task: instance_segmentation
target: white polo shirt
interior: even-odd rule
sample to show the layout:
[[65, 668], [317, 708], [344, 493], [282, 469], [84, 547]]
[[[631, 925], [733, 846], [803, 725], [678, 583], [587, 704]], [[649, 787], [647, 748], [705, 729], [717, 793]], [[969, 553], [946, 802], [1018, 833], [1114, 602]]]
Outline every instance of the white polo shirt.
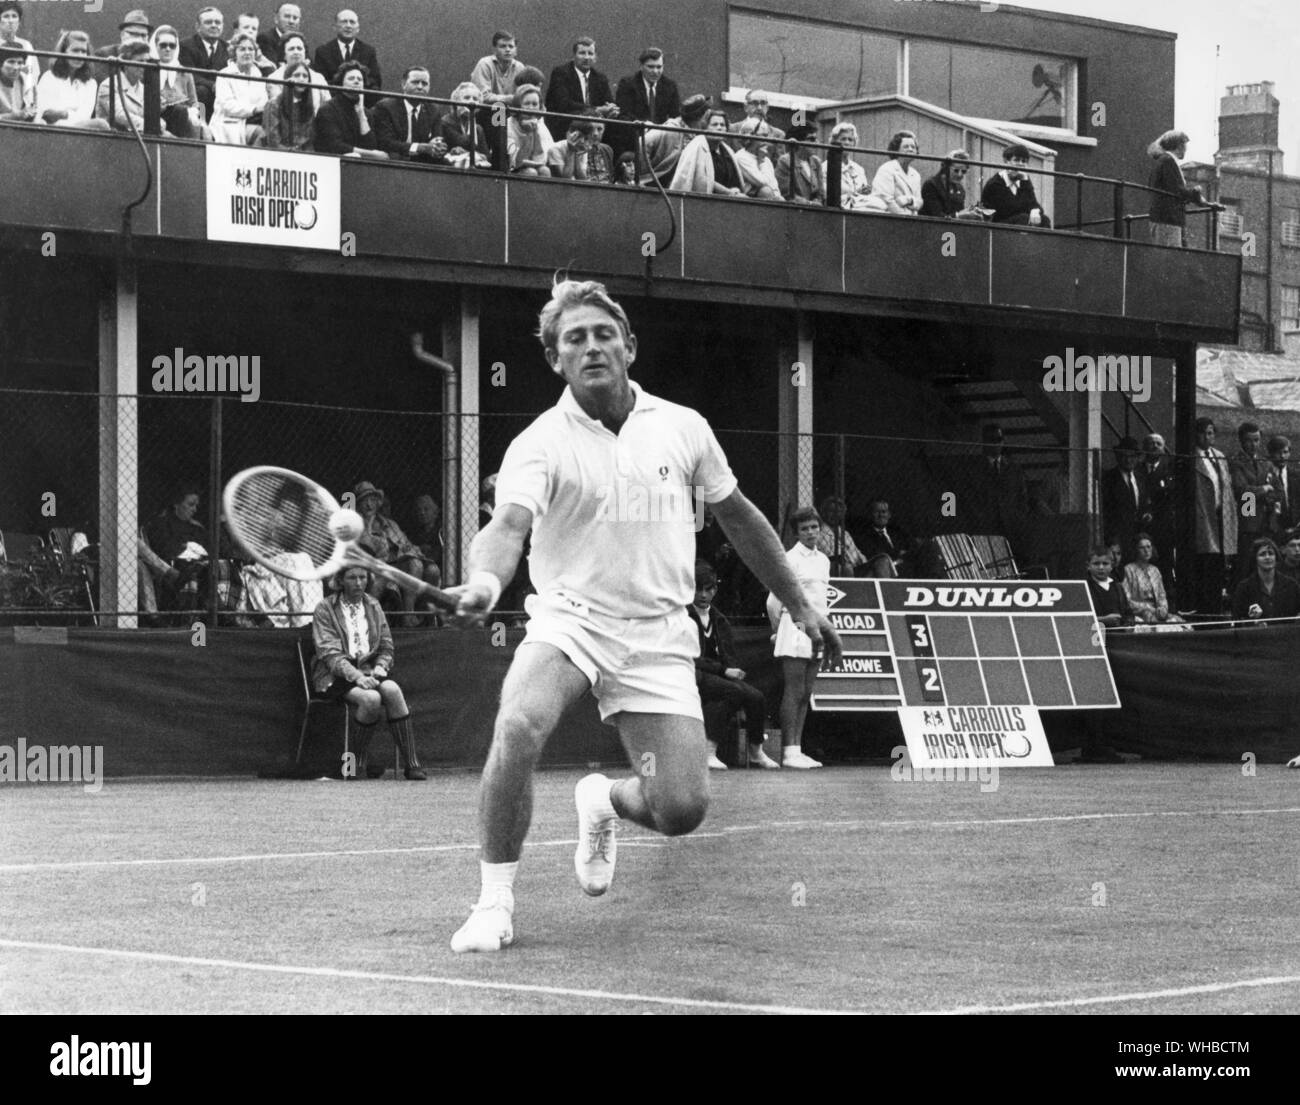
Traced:
[[614, 618], [655, 618], [684, 609], [694, 597], [695, 525], [696, 501], [715, 504], [731, 495], [738, 483], [706, 419], [696, 412], [647, 393], [630, 381], [636, 404], [617, 435], [583, 412], [567, 386], [557, 405], [541, 415], [511, 443], [501, 464], [495, 503], [519, 505], [533, 513], [530, 573], [539, 594], [561, 594], [586, 605], [595, 612]]

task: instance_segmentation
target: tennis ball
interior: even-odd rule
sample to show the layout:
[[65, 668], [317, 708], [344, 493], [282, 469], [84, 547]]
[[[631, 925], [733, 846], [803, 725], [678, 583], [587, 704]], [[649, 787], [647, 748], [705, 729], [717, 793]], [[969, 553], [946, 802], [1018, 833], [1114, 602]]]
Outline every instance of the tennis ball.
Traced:
[[364, 522], [362, 518], [356, 511], [344, 508], [337, 510], [330, 516], [329, 523], [330, 530], [337, 539], [344, 542], [351, 542], [357, 540], [364, 531]]

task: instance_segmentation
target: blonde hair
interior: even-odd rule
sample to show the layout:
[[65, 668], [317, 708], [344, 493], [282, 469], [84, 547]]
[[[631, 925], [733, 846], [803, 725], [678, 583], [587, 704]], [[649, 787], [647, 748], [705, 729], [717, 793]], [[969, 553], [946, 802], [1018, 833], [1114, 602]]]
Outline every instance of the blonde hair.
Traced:
[[539, 314], [538, 337], [546, 350], [555, 350], [558, 343], [560, 317], [567, 310], [586, 305], [594, 306], [603, 310], [617, 321], [625, 343], [631, 336], [630, 325], [626, 314], [621, 306], [610, 297], [604, 285], [596, 281], [576, 281], [557, 278], [553, 285], [551, 298]]

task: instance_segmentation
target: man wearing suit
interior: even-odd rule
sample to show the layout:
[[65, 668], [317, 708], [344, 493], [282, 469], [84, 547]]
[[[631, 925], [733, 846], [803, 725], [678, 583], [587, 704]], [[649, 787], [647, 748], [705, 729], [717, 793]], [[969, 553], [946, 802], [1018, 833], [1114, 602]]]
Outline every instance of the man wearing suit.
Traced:
[[351, 61], [343, 63], [336, 74], [336, 83], [343, 86], [343, 90], [335, 92], [331, 101], [318, 111], [315, 122], [315, 147], [316, 152], [364, 158], [387, 160], [389, 156], [387, 152], [378, 148], [377, 140], [362, 100], [364, 89], [364, 69], [360, 62]]
[[[207, 70], [216, 73], [227, 67], [230, 61], [226, 44], [223, 40], [224, 18], [220, 10], [214, 7], [204, 7], [198, 14], [196, 21], [197, 34], [182, 42], [180, 49], [180, 64], [185, 67]], [[196, 96], [205, 109], [205, 120], [212, 117], [215, 94], [215, 76], [208, 77], [195, 74]]]
[[1131, 437], [1125, 437], [1117, 443], [1114, 450], [1117, 465], [1103, 474], [1101, 487], [1105, 533], [1119, 540], [1122, 560], [1126, 562], [1133, 558], [1137, 534], [1146, 530], [1152, 519], [1149, 495], [1145, 477], [1139, 466], [1141, 455], [1137, 441]]
[[[575, 41], [572, 60], [553, 69], [548, 83], [545, 104], [548, 111], [568, 115], [593, 115], [603, 118], [617, 117], [618, 109], [607, 77], [595, 69], [596, 47], [594, 39], [585, 36]], [[554, 136], [563, 135], [568, 131], [569, 119], [547, 119], [548, 126]]]
[[[373, 109], [372, 122], [379, 149], [386, 151], [392, 160], [413, 161], [434, 164], [446, 164], [446, 142], [433, 134], [436, 121], [436, 106], [400, 97], [389, 97], [381, 100]], [[430, 72], [422, 66], [411, 66], [404, 74], [402, 90], [407, 96], [428, 96], [430, 89]]]
[[[647, 48], [639, 57], [640, 69], [636, 74], [620, 79], [614, 96], [620, 119], [662, 123], [681, 114], [681, 100], [677, 85], [671, 80], [663, 76], [663, 51], [657, 48]], [[616, 154], [637, 148], [637, 132], [635, 128], [624, 126], [610, 126], [607, 139]]]
[[1018, 465], [1004, 454], [1004, 433], [1000, 425], [990, 423], [982, 429], [983, 457], [970, 465], [968, 494], [983, 528], [974, 532], [1005, 536], [1014, 548], [1020, 545], [1028, 515], [1028, 486], [1023, 472]]
[[1021, 144], [1013, 144], [1002, 151], [1007, 168], [991, 177], [985, 184], [981, 195], [980, 206], [992, 210], [991, 222], [1052, 228], [1051, 219], [1043, 212], [1031, 182], [1025, 172], [1030, 160], [1028, 148]]
[[[866, 564], [866, 575], [888, 578], [891, 573], [896, 576], [911, 576], [914, 565], [911, 558], [916, 546], [907, 533], [899, 526], [892, 522], [892, 513], [889, 503], [882, 499], [875, 499], [869, 505], [871, 528], [864, 533], [860, 549]], [[890, 567], [883, 565], [887, 557]]]
[[1239, 513], [1232, 499], [1231, 477], [1226, 456], [1214, 446], [1216, 432], [1213, 420], [1202, 416], [1195, 423], [1196, 445], [1192, 460], [1195, 485], [1193, 580], [1190, 598], [1194, 609], [1202, 614], [1218, 614], [1222, 612], [1226, 561], [1236, 550]]
[[284, 53], [284, 40], [289, 34], [301, 33], [301, 9], [298, 5], [285, 3], [279, 6], [274, 19], [274, 25], [269, 29], [260, 32], [257, 37], [258, 46], [264, 56], [281, 66], [286, 60]]
[[1268, 532], [1273, 512], [1272, 493], [1269, 485], [1270, 463], [1260, 452], [1262, 434], [1259, 426], [1252, 422], [1244, 422], [1238, 427], [1239, 452], [1229, 462], [1234, 508], [1237, 512], [1236, 579], [1243, 578], [1254, 570], [1251, 547], [1256, 539]]
[[1300, 502], [1296, 501], [1300, 493], [1300, 484], [1296, 484], [1300, 473], [1290, 462], [1291, 446], [1289, 439], [1279, 434], [1270, 438], [1268, 445], [1269, 464], [1268, 485], [1271, 493], [1272, 507], [1267, 523], [1268, 529], [1280, 545], [1285, 543], [1284, 535], [1300, 522]]
[[[313, 58], [313, 67], [324, 75], [330, 84], [340, 84], [336, 77], [345, 62], [358, 62], [365, 66], [364, 85], [369, 92], [381, 88], [382, 78], [376, 50], [359, 38], [359, 18], [354, 11], [345, 8], [336, 15], [336, 37], [318, 48]], [[379, 98], [368, 94], [365, 101], [372, 106]]]

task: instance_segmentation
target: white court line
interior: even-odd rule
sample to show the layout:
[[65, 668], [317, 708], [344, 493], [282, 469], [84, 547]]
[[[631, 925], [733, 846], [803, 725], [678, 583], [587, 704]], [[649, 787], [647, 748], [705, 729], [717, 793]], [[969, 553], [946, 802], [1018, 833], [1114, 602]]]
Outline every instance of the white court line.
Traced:
[[1079, 998], [1017, 1003], [1004, 1005], [975, 1005], [950, 1009], [925, 1011], [916, 1015], [964, 1015], [1025, 1012], [1064, 1008], [1077, 1008], [1098, 1005], [1140, 1001], [1146, 1001], [1195, 995], [1221, 993], [1234, 990], [1296, 984], [1300, 983], [1300, 976], [1293, 975], [1241, 980], [1234, 982], [1201, 985], [1172, 989], [1126, 993]]
[[115, 958], [198, 967], [372, 982], [390, 982], [514, 993], [528, 993], [554, 996], [754, 1013], [793, 1015], [866, 1015], [860, 1010], [841, 1010], [721, 1001], [657, 995], [646, 995], [530, 984], [494, 982], [438, 976], [410, 975], [205, 958], [156, 953], [0, 939], [0, 948]]
[[[725, 827], [719, 830], [696, 832], [680, 838], [684, 841], [721, 838], [744, 833], [807, 828], [846, 830], [862, 828], [963, 828], [1172, 817], [1252, 816], [1300, 813], [1300, 807], [1280, 808], [1178, 811], [1143, 811], [1009, 818], [953, 820], [824, 820], [777, 821]], [[478, 843], [467, 843], [391, 848], [332, 850], [280, 853], [265, 853], [204, 857], [175, 857], [45, 862], [0, 865], [0, 874], [41, 871], [150, 866], [220, 864], [258, 861], [440, 853], [478, 850]], [[631, 847], [668, 847], [667, 841], [654, 836], [620, 839], [619, 844]], [[575, 847], [577, 838], [527, 842], [526, 848]]]

